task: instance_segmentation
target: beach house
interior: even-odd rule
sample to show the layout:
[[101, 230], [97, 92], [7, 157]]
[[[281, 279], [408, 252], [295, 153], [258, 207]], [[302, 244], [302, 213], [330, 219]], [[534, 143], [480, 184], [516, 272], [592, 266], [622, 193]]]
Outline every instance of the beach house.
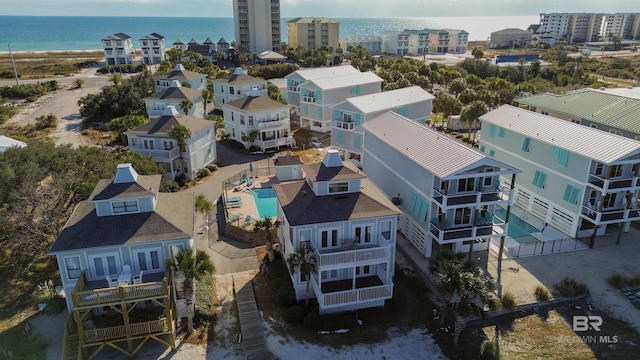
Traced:
[[579, 124], [508, 105], [504, 105], [482, 116], [482, 130], [479, 150], [495, 159], [512, 164], [524, 170], [515, 183], [514, 204], [544, 222], [570, 236], [576, 238], [592, 236], [591, 246], [597, 235], [603, 235], [609, 231], [628, 232], [631, 221], [640, 220], [637, 204], [640, 170], [640, 142]]
[[[349, 163], [343, 164], [336, 150], [329, 150], [320, 163], [303, 166], [304, 180], [282, 182], [273, 186], [278, 202], [278, 220], [282, 221], [278, 231], [280, 250], [285, 259], [301, 247], [312, 247], [318, 260], [318, 271], [311, 274], [311, 297], [317, 297], [320, 314], [353, 311], [364, 308], [384, 306], [384, 301], [393, 297], [393, 280], [395, 263], [397, 218], [401, 213], [367, 178], [365, 174]], [[306, 282], [299, 272], [291, 273], [297, 300], [305, 299], [306, 294]]]
[[[399, 221], [398, 228], [423, 256], [428, 258], [441, 249], [446, 249], [456, 252], [488, 249], [490, 240], [503, 235], [507, 225], [506, 218], [493, 217], [498, 206], [509, 211], [511, 202], [511, 188], [519, 168], [491, 158], [472, 148], [394, 112], [390, 111], [364, 123], [364, 140], [363, 169], [371, 181], [399, 206], [404, 215]], [[500, 185], [499, 176], [505, 177], [505, 186]]]
[[332, 106], [331, 146], [341, 151], [343, 159], [348, 159], [355, 163], [358, 167], [362, 166], [363, 129], [362, 125], [368, 120], [376, 117], [390, 110], [394, 111], [410, 119], [423, 125], [430, 119], [434, 96], [418, 86], [415, 86], [361, 96], [350, 97]]
[[371, 94], [376, 93], [380, 93], [383, 80], [372, 72], [361, 72], [354, 74], [308, 80], [299, 85], [300, 91], [300, 127], [320, 132], [330, 132], [332, 127], [332, 117], [331, 106], [349, 97]]
[[182, 85], [188, 86], [193, 90], [201, 91], [207, 89], [207, 84], [206, 75], [195, 72], [194, 71], [186, 70], [182, 64], [177, 64], [173, 70], [167, 74], [154, 76], [153, 78], [156, 93], [171, 86], [172, 81], [177, 81]]
[[231, 102], [240, 98], [247, 97], [252, 89], [257, 88], [261, 95], [267, 95], [266, 85], [267, 81], [261, 78], [254, 77], [247, 74], [241, 67], [237, 67], [230, 76], [228, 76], [213, 80], [213, 84], [215, 101], [215, 108], [222, 110], [224, 104]]
[[187, 45], [182, 39], [178, 37], [172, 44], [172, 48], [177, 49], [184, 51], [188, 50], [187, 49]]
[[64, 329], [64, 342], [62, 358], [91, 358], [108, 345], [130, 356], [134, 355], [147, 340], [155, 340], [175, 350], [176, 320], [185, 314], [184, 300], [181, 293], [181, 280], [165, 267], [165, 260], [172, 257], [181, 249], [194, 249], [194, 196], [190, 192], [159, 193], [161, 175], [140, 176], [130, 164], [119, 164], [114, 179], [100, 179], [87, 200], [79, 203], [48, 252], [56, 257], [68, 310], [70, 314]]
[[106, 65], [114, 65], [131, 64], [135, 57], [134, 49], [131, 38], [129, 35], [122, 33], [117, 33], [108, 36], [102, 39], [105, 61]]
[[247, 147], [256, 146], [263, 152], [269, 149], [276, 149], [282, 146], [290, 147], [295, 145], [290, 126], [290, 106], [276, 101], [261, 93], [258, 89], [254, 87], [248, 96], [223, 104], [223, 114], [225, 122], [225, 130], [229, 137], [243, 144]]
[[141, 51], [141, 59], [143, 63], [148, 65], [153, 64], [159, 64], [165, 60], [165, 46], [164, 37], [159, 34], [154, 32], [144, 36], [139, 39]]
[[[172, 80], [170, 86], [150, 95], [144, 99], [146, 111], [150, 120], [159, 117], [164, 113], [167, 106], [172, 106], [179, 110], [182, 114], [200, 118], [205, 118], [204, 109], [204, 99], [202, 95], [202, 91], [195, 90], [191, 88], [183, 86], [176, 80]], [[190, 108], [183, 106], [183, 101], [187, 101], [191, 104]]]
[[[187, 180], [192, 180], [196, 175], [199, 169], [217, 161], [214, 122], [181, 114], [172, 106], [167, 106], [163, 115], [145, 124], [125, 132], [129, 146], [129, 150], [152, 158], [166, 170], [164, 178], [172, 180], [179, 176], [184, 174]], [[191, 134], [184, 149], [179, 148], [177, 140], [169, 135], [171, 129], [178, 125], [188, 128]]]

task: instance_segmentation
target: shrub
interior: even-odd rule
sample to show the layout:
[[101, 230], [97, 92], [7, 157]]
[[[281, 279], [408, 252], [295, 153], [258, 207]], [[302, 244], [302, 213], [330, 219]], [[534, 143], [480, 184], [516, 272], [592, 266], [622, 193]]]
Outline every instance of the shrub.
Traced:
[[626, 279], [627, 285], [631, 287], [635, 287], [640, 286], [640, 275], [635, 275], [637, 276], [629, 277]]
[[186, 182], [186, 176], [183, 174], [182, 174], [175, 177], [175, 182], [181, 187], [185, 186]]
[[511, 293], [506, 291], [500, 299], [502, 307], [507, 309], [511, 309], [516, 306], [515, 296]]
[[486, 340], [481, 344], [480, 351], [480, 356], [477, 358], [480, 360], [492, 360], [499, 359], [499, 354], [498, 349], [494, 340]]
[[321, 324], [322, 324], [320, 316], [316, 311], [312, 311], [314, 312], [309, 312], [304, 318], [302, 323], [305, 329], [312, 332], [317, 332], [321, 330]]
[[211, 172], [209, 169], [205, 168], [202, 168], [198, 170], [197, 175], [198, 178], [203, 178], [209, 176]]
[[50, 128], [56, 128], [58, 124], [58, 119], [55, 115], [51, 113], [47, 115], [43, 115], [36, 118], [36, 129], [40, 130]]
[[180, 187], [177, 182], [170, 180], [162, 180], [160, 184], [159, 192], [177, 192], [180, 188]]
[[546, 287], [542, 285], [537, 285], [534, 291], [534, 294], [538, 300], [542, 300], [543, 301], [548, 300], [552, 297], [550, 292]]
[[211, 172], [214, 172], [218, 170], [218, 166], [215, 164], [210, 164], [205, 167]]
[[289, 307], [295, 304], [296, 302], [294, 289], [290, 286], [283, 286], [279, 288], [278, 288], [276, 292], [277, 299], [279, 304], [284, 307]]
[[292, 324], [302, 324], [304, 319], [307, 314], [307, 309], [303, 306], [298, 305], [294, 305], [288, 309], [285, 313], [284, 318], [285, 322]]
[[249, 151], [253, 153], [254, 152], [261, 152], [262, 150], [261, 148], [255, 145], [252, 145], [249, 149]]
[[568, 277], [563, 279], [560, 283], [556, 284], [555, 289], [562, 295], [568, 297], [583, 295], [587, 295], [589, 292], [588, 288], [586, 284], [581, 282], [579, 283], [573, 278]]
[[607, 280], [610, 285], [618, 289], [622, 288], [626, 286], [626, 278], [624, 275], [616, 273], [608, 278]]

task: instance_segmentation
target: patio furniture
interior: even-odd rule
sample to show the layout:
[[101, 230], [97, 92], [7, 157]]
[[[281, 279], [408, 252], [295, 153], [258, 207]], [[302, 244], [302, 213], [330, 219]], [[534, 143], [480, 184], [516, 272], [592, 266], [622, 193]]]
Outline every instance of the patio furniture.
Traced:
[[237, 213], [239, 214], [233, 214], [229, 216], [229, 222], [235, 221], [240, 219], [243, 215], [242, 213]]
[[245, 222], [245, 223], [249, 223], [253, 221], [253, 219], [249, 214], [247, 217], [246, 215]]
[[123, 266], [123, 271], [120, 275], [119, 273], [117, 280], [118, 286], [131, 284], [131, 280], [132, 276], [130, 268], [128, 265], [124, 265], [126, 266]]
[[105, 277], [109, 287], [117, 287], [118, 285], [118, 281], [116, 280], [110, 279], [112, 278], [108, 275], [105, 276]]
[[133, 284], [141, 284], [142, 282], [143, 271], [141, 270], [139, 274], [135, 275], [132, 276], [132, 280]]
[[226, 201], [229, 203], [230, 202], [242, 202], [242, 200], [241, 196], [234, 196], [230, 197], [227, 197]]

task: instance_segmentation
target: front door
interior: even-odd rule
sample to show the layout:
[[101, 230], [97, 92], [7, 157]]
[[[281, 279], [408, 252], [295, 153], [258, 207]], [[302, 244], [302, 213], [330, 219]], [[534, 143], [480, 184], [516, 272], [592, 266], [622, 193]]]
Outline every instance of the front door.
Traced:
[[92, 266], [91, 267], [91, 275], [96, 279], [103, 279], [107, 275], [113, 276], [113, 275], [117, 276], [119, 274], [121, 267], [119, 257], [117, 253], [108, 253], [110, 254], [93, 255], [89, 257], [89, 262]]
[[160, 248], [156, 248], [154, 249], [147, 249], [134, 251], [134, 258], [137, 262], [137, 269], [146, 273], [152, 273], [157, 272], [164, 271], [164, 262], [161, 257], [161, 253], [162, 253]]

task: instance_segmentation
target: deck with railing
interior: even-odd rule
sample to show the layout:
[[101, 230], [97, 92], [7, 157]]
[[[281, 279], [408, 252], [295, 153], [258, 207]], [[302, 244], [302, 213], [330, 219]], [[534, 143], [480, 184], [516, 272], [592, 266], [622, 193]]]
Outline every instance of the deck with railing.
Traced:
[[150, 281], [144, 282], [144, 278], [142, 284], [126, 285], [116, 287], [94, 288], [95, 284], [87, 280], [86, 271], [83, 271], [72, 293], [72, 300], [75, 308], [84, 308], [115, 303], [129, 302], [161, 297], [169, 294], [169, 283], [166, 277], [161, 274], [154, 274], [146, 275], [146, 279], [155, 279], [160, 281]]
[[324, 282], [318, 286], [315, 276], [312, 282], [321, 310], [333, 307], [341, 307], [347, 305], [363, 304], [378, 301], [382, 301], [392, 298], [393, 294], [393, 282], [389, 279], [384, 279], [377, 276], [355, 278], [355, 288], [353, 288], [353, 279], [349, 279], [336, 281]]
[[122, 325], [110, 327], [84, 330], [84, 338], [86, 343], [90, 343], [123, 338], [167, 332], [170, 328], [168, 319], [164, 318], [156, 320], [136, 323], [126, 325]]
[[129, 150], [132, 152], [151, 157], [157, 161], [167, 161], [179, 158], [179, 147], [175, 147], [172, 149], [146, 149], [141, 146], [129, 146]]
[[344, 242], [343, 247], [327, 250], [321, 250], [315, 249], [317, 255], [319, 260], [318, 264], [321, 270], [326, 270], [332, 268], [338, 268], [345, 265], [356, 266], [370, 264], [377, 262], [384, 262], [389, 258], [391, 249], [391, 244], [380, 235], [377, 244], [375, 243], [368, 245], [359, 245], [354, 243]]

